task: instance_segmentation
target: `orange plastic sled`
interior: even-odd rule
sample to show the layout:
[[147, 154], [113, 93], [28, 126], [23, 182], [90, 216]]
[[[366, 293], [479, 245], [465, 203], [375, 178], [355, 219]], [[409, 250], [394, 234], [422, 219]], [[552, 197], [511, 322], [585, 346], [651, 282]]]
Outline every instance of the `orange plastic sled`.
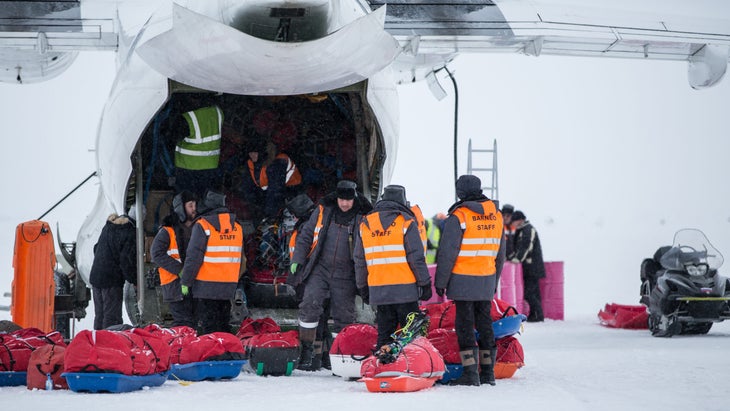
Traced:
[[11, 314], [13, 322], [24, 328], [37, 328], [47, 333], [54, 329], [54, 297], [55, 293], [54, 272], [56, 261], [53, 236], [49, 224], [38, 220], [33, 220], [17, 225], [16, 230], [16, 236], [13, 260], [14, 274], [12, 290]]
[[365, 382], [368, 391], [373, 392], [413, 392], [432, 387], [440, 377], [435, 377], [427, 378], [402, 375], [404, 376], [388, 377], [369, 377], [361, 378], [359, 381]]
[[504, 363], [496, 362], [494, 369], [495, 379], [503, 379], [510, 378], [514, 375], [516, 371], [524, 365], [524, 363]]

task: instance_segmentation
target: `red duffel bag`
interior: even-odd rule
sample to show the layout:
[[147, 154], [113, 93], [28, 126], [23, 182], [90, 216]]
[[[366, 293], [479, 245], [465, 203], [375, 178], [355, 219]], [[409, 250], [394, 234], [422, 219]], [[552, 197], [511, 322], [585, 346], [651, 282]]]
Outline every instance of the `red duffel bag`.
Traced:
[[429, 330], [427, 338], [442, 356], [445, 363], [452, 364], [461, 364], [461, 359], [459, 353], [458, 339], [454, 330], [441, 329]]
[[28, 389], [45, 389], [47, 379], [49, 375], [53, 385], [53, 389], [68, 389], [68, 384], [65, 378], [60, 375], [64, 372], [64, 366], [65, 346], [53, 344], [47, 344], [38, 348], [31, 354], [27, 370], [26, 384]]
[[346, 326], [339, 332], [334, 340], [330, 349], [330, 354], [353, 356], [362, 357], [371, 355], [376, 347], [378, 331], [373, 325], [367, 324], [351, 324]]
[[179, 364], [186, 364], [194, 362], [209, 361], [237, 360], [244, 358], [244, 351], [242, 343], [235, 335], [224, 332], [215, 332], [190, 339], [184, 338], [184, 344], [179, 355]]
[[239, 339], [244, 340], [258, 334], [273, 333], [282, 331], [280, 327], [272, 318], [268, 317], [258, 319], [254, 319], [247, 317], [242, 322], [236, 335]]
[[64, 372], [106, 372], [133, 375], [132, 342], [128, 337], [118, 332], [105, 330], [81, 330], [74, 338], [67, 347], [64, 362]]
[[453, 301], [448, 301], [443, 303], [425, 305], [420, 307], [421, 310], [426, 312], [430, 319], [429, 328], [429, 332], [438, 328], [453, 329], [455, 328], [455, 306]]
[[443, 374], [445, 370], [445, 365], [442, 357], [433, 345], [424, 337], [418, 337], [406, 345], [398, 355], [395, 362], [387, 364], [382, 363], [373, 355], [362, 362], [361, 371], [361, 375], [366, 378], [390, 377], [403, 376], [401, 375], [424, 378], [440, 378]]
[[144, 345], [143, 349], [150, 351], [155, 361], [155, 366], [154, 373], [161, 373], [167, 371], [170, 367], [170, 361], [171, 347], [168, 342], [161, 338], [159, 333], [152, 332], [148, 329], [144, 328], [135, 328], [127, 332], [139, 336], [143, 341]]

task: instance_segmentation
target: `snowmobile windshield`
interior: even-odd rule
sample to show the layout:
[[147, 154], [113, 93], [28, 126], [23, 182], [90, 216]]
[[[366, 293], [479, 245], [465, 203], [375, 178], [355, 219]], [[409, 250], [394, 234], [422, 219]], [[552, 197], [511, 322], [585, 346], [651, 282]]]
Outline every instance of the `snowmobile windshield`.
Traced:
[[674, 270], [693, 270], [697, 267], [705, 266], [712, 270], [716, 270], [722, 265], [724, 261], [723, 257], [717, 249], [712, 246], [703, 232], [696, 229], [683, 229], [675, 232], [674, 240], [671, 248], [661, 257], [660, 262], [664, 268]]

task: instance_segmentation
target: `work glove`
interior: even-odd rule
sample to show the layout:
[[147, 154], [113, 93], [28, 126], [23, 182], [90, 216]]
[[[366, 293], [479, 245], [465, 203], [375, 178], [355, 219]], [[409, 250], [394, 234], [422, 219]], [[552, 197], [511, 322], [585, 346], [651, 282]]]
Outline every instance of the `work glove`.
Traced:
[[420, 286], [419, 291], [420, 296], [419, 299], [421, 301], [427, 301], [432, 298], [432, 291], [431, 284], [427, 284], [429, 285]]
[[436, 288], [436, 293], [439, 297], [443, 297], [445, 293], [445, 289], [443, 288]]
[[298, 270], [299, 266], [299, 263], [293, 262], [295, 263], [291, 263], [290, 268], [290, 273], [292, 274], [296, 274]]
[[365, 304], [369, 304], [369, 287], [368, 286], [358, 289], [358, 293], [361, 297], [362, 300]]
[[181, 285], [181, 290], [183, 295], [186, 296], [189, 294], [189, 287], [184, 285]]

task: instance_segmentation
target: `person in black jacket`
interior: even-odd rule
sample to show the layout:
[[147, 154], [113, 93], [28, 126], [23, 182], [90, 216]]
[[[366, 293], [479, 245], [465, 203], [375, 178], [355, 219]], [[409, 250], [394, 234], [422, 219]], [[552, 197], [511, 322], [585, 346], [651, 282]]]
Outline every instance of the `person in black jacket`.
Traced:
[[527, 319], [528, 322], [540, 322], [544, 321], [544, 316], [541, 301], [541, 294], [540, 290], [539, 279], [544, 278], [546, 274], [543, 261], [541, 246], [537, 231], [526, 218], [525, 214], [521, 211], [517, 209], [512, 216], [512, 225], [515, 229], [514, 250], [508, 257], [513, 263], [521, 263], [523, 268], [524, 298], [528, 303], [530, 307], [530, 312]]
[[94, 258], [89, 278], [91, 286], [95, 310], [94, 329], [100, 330], [123, 323], [122, 314], [123, 288], [126, 281], [136, 286], [136, 248], [135, 207], [133, 206], [127, 215], [111, 214], [101, 232], [98, 241], [94, 247]]
[[324, 310], [323, 304], [329, 296], [331, 313], [334, 323], [333, 331], [338, 332], [345, 326], [356, 321], [355, 300], [356, 294], [355, 273], [352, 254], [354, 233], [362, 216], [372, 208], [369, 202], [356, 192], [356, 183], [346, 180], [337, 183], [336, 191], [322, 198], [318, 206], [298, 233], [287, 282], [291, 286], [296, 287], [303, 283], [304, 289], [302, 300], [299, 306], [299, 336], [302, 350], [297, 368], [311, 371], [317, 327]]

